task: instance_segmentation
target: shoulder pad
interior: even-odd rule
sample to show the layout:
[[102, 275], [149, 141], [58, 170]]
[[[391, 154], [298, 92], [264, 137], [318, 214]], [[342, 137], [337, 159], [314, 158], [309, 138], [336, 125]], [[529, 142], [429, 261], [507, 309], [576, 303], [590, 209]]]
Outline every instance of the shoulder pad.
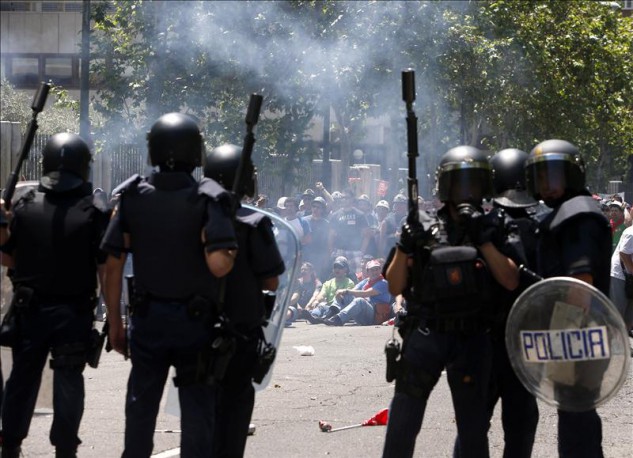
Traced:
[[33, 200], [35, 196], [37, 191], [38, 185], [32, 185], [34, 186], [28, 185], [30, 186], [23, 186], [19, 188], [16, 188], [15, 192], [12, 198], [12, 206], [15, 206], [19, 201], [24, 200]]
[[264, 218], [269, 219], [266, 215], [246, 207], [239, 207], [236, 213], [236, 219], [241, 223], [253, 227], [257, 227], [261, 223]]
[[141, 180], [142, 180], [142, 176], [138, 174], [134, 174], [114, 188], [112, 192], [112, 196], [118, 195], [137, 187]]
[[25, 187], [24, 188], [16, 189], [11, 200], [11, 204], [14, 209], [21, 204], [26, 202], [33, 201], [37, 193], [37, 188]]
[[208, 196], [216, 200], [219, 200], [223, 198], [223, 195], [229, 195], [228, 191], [224, 189], [221, 185], [214, 180], [210, 178], [205, 177], [199, 182], [198, 191], [199, 194]]
[[555, 230], [567, 222], [581, 215], [590, 216], [604, 220], [606, 225], [608, 223], [596, 201], [591, 196], [578, 196], [564, 202], [558, 209], [554, 210], [555, 213], [551, 219], [549, 226], [551, 230]]

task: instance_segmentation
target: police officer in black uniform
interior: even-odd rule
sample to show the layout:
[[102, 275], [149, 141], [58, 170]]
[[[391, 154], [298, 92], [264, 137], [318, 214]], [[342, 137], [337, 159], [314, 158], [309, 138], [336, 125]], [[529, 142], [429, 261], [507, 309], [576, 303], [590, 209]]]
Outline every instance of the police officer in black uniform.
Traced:
[[[509, 361], [505, 343], [505, 325], [510, 310], [517, 297], [533, 280], [527, 272], [522, 277], [521, 286], [513, 291], [502, 290], [500, 298], [496, 303], [500, 306], [493, 314], [493, 325], [491, 329], [491, 337], [493, 345], [493, 361], [489, 395], [488, 414], [491, 419], [496, 405], [501, 398], [502, 408], [502, 424], [504, 432], [504, 458], [530, 458], [532, 450], [539, 416], [537, 403], [535, 397], [527, 391], [517, 377]], [[527, 268], [535, 269], [535, 263], [537, 222], [534, 213], [537, 202], [526, 192], [524, 167], [528, 154], [520, 149], [508, 148], [498, 152], [490, 159], [493, 175], [493, 187], [494, 193], [493, 206], [502, 210], [505, 216], [505, 232], [509, 238], [519, 237], [521, 252]]]
[[504, 253], [513, 251], [504, 238], [502, 217], [496, 209], [485, 215], [481, 207], [482, 199], [492, 193], [490, 164], [484, 153], [471, 146], [459, 146], [449, 150], [441, 159], [436, 173], [438, 198], [445, 204], [435, 217], [419, 211], [419, 222], [412, 221], [404, 225], [394, 256], [385, 273], [392, 295], [403, 294], [407, 302], [408, 315], [400, 332], [404, 336], [402, 352], [396, 372], [396, 390], [391, 405], [383, 456], [400, 458], [413, 456], [416, 437], [420, 430], [428, 398], [445, 367], [455, 410], [460, 456], [488, 457], [486, 398], [489, 380], [492, 352], [488, 331], [492, 310], [492, 301], [499, 289], [513, 290], [519, 285], [518, 265]]
[[[610, 276], [611, 238], [610, 225], [602, 213], [599, 206], [585, 187], [585, 165], [577, 147], [564, 140], [552, 139], [540, 143], [531, 151], [526, 162], [526, 183], [528, 191], [535, 199], [542, 199], [547, 206], [553, 209], [539, 224], [539, 235], [537, 255], [538, 273], [544, 277], [570, 276], [591, 284], [608, 296]], [[583, 412], [558, 411], [558, 449], [560, 457], [602, 457], [602, 431], [601, 420], [596, 409]]]
[[[262, 325], [266, 318], [266, 311], [263, 290], [274, 292], [279, 284], [278, 276], [284, 272], [285, 267], [274, 237], [271, 220], [262, 214], [240, 206], [236, 213], [235, 225], [239, 248], [233, 269], [226, 277], [226, 288], [223, 302], [229, 331], [235, 339], [236, 351], [229, 363], [226, 374], [220, 384], [217, 402], [214, 444], [216, 457], [243, 457], [255, 397], [253, 379], [262, 368], [260, 364], [260, 349], [263, 342]], [[243, 149], [231, 144], [224, 144], [211, 151], [207, 156], [204, 170], [205, 180], [212, 178], [227, 189], [232, 189]], [[236, 198], [255, 195], [256, 178], [252, 164], [246, 163]]]
[[78, 433], [84, 407], [84, 382], [82, 374], [90, 347], [96, 297], [98, 265], [105, 261], [105, 255], [98, 248], [107, 224], [107, 207], [96, 208], [92, 195], [92, 186], [88, 181], [91, 157], [88, 146], [78, 135], [61, 133], [52, 136], [43, 149], [42, 156], [43, 175], [37, 189], [25, 189], [12, 208], [9, 240], [2, 246], [3, 262], [13, 269], [11, 278], [14, 288], [14, 305], [18, 314], [18, 338], [12, 349], [13, 367], [6, 385], [2, 415], [3, 429], [2, 457], [19, 457], [21, 444], [27, 435], [41, 381], [42, 370], [50, 352], [52, 356], [51, 366], [54, 372], [53, 395], [54, 416], [50, 436], [58, 457], [74, 457], [80, 441]]
[[129, 350], [132, 363], [126, 402], [125, 450], [122, 457], [139, 458], [151, 456], [157, 412], [170, 366], [176, 367], [175, 383], [178, 388], [182, 418], [181, 455], [187, 457], [207, 457], [213, 446], [211, 432], [214, 426], [215, 388], [209, 369], [215, 355], [209, 351], [214, 340], [213, 330], [218, 280], [232, 269], [237, 245], [230, 213], [231, 197], [211, 179], [203, 190], [193, 178], [192, 171], [202, 163], [203, 140], [196, 122], [189, 115], [170, 113], [158, 118], [147, 135], [150, 164], [159, 168], [147, 178], [131, 177], [121, 189], [121, 195], [102, 245], [107, 252], [105, 291], [110, 340], [114, 349], [125, 354], [126, 334], [119, 311], [123, 272], [127, 251], [132, 252], [135, 277], [130, 328]]

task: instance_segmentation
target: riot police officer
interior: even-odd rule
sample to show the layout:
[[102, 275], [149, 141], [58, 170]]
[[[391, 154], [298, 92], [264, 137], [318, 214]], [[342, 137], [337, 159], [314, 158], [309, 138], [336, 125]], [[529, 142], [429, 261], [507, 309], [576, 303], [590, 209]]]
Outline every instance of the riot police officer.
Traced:
[[[502, 400], [502, 422], [504, 434], [504, 457], [511, 458], [530, 457], [532, 451], [539, 415], [535, 397], [521, 384], [514, 371], [509, 360], [505, 343], [505, 326], [509, 311], [518, 296], [532, 280], [527, 274], [519, 287], [513, 291], [501, 290], [499, 300], [495, 302], [499, 309], [493, 311], [493, 323], [491, 330], [493, 357], [488, 404], [488, 416], [492, 417], [497, 401]], [[529, 154], [519, 149], [508, 148], [497, 152], [490, 160], [493, 175], [494, 207], [503, 210], [505, 231], [509, 238], [519, 237], [520, 244], [515, 244], [528, 268], [535, 269], [536, 237], [537, 223], [533, 212], [537, 203], [526, 191], [524, 166]]]
[[213, 427], [215, 404], [215, 385], [209, 379], [214, 354], [210, 351], [214, 337], [212, 329], [216, 315], [214, 300], [217, 295], [218, 278], [227, 274], [232, 269], [237, 246], [230, 214], [231, 199], [224, 189], [211, 180], [203, 190], [191, 175], [194, 168], [201, 165], [204, 148], [203, 140], [196, 122], [189, 115], [170, 113], [162, 116], [153, 124], [147, 138], [149, 162], [159, 170], [146, 178], [132, 176], [120, 189], [121, 194], [102, 245], [107, 252], [105, 291], [110, 340], [114, 350], [126, 354], [126, 333], [119, 310], [123, 269], [128, 251], [133, 251], [134, 283], [135, 289], [131, 306], [129, 349], [132, 365], [128, 383], [124, 457], [150, 457], [153, 446], [153, 436], [159, 405], [170, 366], [175, 366], [182, 419], [181, 454], [190, 457], [207, 456], [212, 447], [211, 431]]
[[[611, 234], [610, 227], [599, 206], [585, 187], [585, 165], [577, 147], [565, 140], [551, 139], [540, 143], [532, 149], [526, 162], [526, 183], [528, 191], [535, 199], [542, 199], [547, 206], [553, 209], [539, 224], [539, 235], [537, 255], [537, 270], [543, 277], [566, 276], [574, 277], [591, 284], [608, 296], [610, 275]], [[558, 411], [558, 454], [563, 457], [602, 457], [602, 441], [601, 421], [596, 411], [592, 410], [582, 412]]]
[[43, 368], [50, 351], [52, 357], [51, 366], [54, 372], [53, 397], [54, 416], [50, 436], [58, 457], [74, 457], [80, 441], [78, 433], [84, 406], [84, 382], [82, 374], [90, 347], [96, 296], [98, 265], [105, 261], [105, 256], [98, 248], [107, 224], [107, 207], [97, 208], [93, 202], [91, 185], [88, 181], [91, 157], [88, 145], [79, 136], [68, 133], [52, 135], [42, 151], [43, 175], [37, 189], [25, 188], [13, 206], [9, 239], [2, 247], [3, 259], [12, 269], [11, 279], [14, 287], [13, 305], [17, 314], [17, 338], [13, 345], [13, 368], [6, 385], [2, 415], [3, 429], [2, 457], [19, 457], [21, 443], [27, 435], [39, 388]]
[[386, 273], [392, 295], [403, 294], [407, 302], [408, 315], [401, 332], [403, 339], [402, 351], [396, 372], [396, 389], [391, 405], [383, 457], [400, 457], [413, 456], [416, 437], [421, 427], [428, 397], [445, 367], [452, 395], [456, 418], [460, 456], [488, 457], [486, 398], [491, 360], [491, 347], [488, 332], [492, 310], [492, 301], [499, 289], [513, 290], [519, 285], [518, 265], [507, 255], [512, 251], [503, 236], [503, 226], [500, 214], [494, 210], [485, 216], [481, 207], [482, 199], [492, 193], [490, 164], [482, 151], [470, 146], [457, 146], [443, 155], [436, 171], [436, 194], [444, 204], [434, 218], [420, 210], [418, 222], [412, 219], [402, 227], [402, 234], [393, 258]]
[[[284, 272], [285, 267], [274, 237], [271, 220], [262, 214], [240, 206], [236, 211], [235, 226], [239, 248], [233, 269], [226, 277], [226, 288], [222, 303], [228, 321], [227, 326], [235, 341], [236, 347], [235, 352], [229, 363], [224, 379], [219, 383], [214, 437], [215, 457], [236, 457], [243, 456], [256, 393], [252, 383], [258, 372], [266, 369], [262, 367], [264, 355], [259, 352], [264, 348], [262, 327], [267, 313], [263, 291], [275, 291], [279, 284], [279, 275]], [[210, 177], [228, 189], [233, 189], [234, 180], [239, 179], [236, 199], [256, 195], [256, 178], [252, 164], [245, 163], [242, 177], [236, 177], [239, 163], [242, 156], [242, 148], [231, 144], [224, 144], [212, 150], [206, 157], [202, 187]]]

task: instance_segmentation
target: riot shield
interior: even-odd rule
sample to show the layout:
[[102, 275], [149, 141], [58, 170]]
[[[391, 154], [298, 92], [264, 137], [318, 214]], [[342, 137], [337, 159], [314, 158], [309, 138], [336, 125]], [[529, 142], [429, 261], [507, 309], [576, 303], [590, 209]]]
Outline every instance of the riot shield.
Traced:
[[555, 277], [538, 282], [524, 291], [515, 302], [510, 312], [506, 326], [506, 344], [509, 358], [516, 374], [528, 391], [543, 401], [561, 410], [576, 412], [591, 410], [606, 402], [614, 396], [625, 381], [628, 371], [630, 356], [628, 337], [624, 323], [617, 309], [604, 294], [594, 287], [582, 281], [569, 277]]
[[[285, 324], [289, 302], [299, 269], [300, 253], [299, 239], [294, 229], [284, 220], [277, 215], [248, 205], [244, 206], [267, 216], [272, 220], [275, 237], [286, 268], [285, 272], [279, 277], [279, 286], [276, 292], [274, 304], [269, 318], [263, 327], [263, 331], [266, 342], [274, 348], [274, 353], [278, 349]], [[274, 359], [273, 363], [260, 383], [253, 382], [255, 389], [260, 391], [266, 388], [272, 376]]]
[[[266, 323], [262, 328], [265, 339], [272, 350], [273, 359], [279, 346], [284, 328], [289, 301], [298, 272], [299, 258], [299, 240], [295, 231], [289, 224], [277, 215], [249, 205], [242, 204], [242, 206], [267, 216], [273, 221], [273, 231], [281, 254], [284, 261], [286, 270], [279, 278], [279, 285], [275, 295], [275, 299], [270, 316]], [[172, 367], [169, 379], [170, 381], [167, 388], [167, 398], [165, 406], [165, 412], [175, 416], [180, 416], [180, 410], [177, 390], [172, 382], [175, 373]], [[260, 383], [253, 382], [254, 388], [258, 391], [265, 389], [270, 381], [273, 372], [274, 358], [270, 367]]]

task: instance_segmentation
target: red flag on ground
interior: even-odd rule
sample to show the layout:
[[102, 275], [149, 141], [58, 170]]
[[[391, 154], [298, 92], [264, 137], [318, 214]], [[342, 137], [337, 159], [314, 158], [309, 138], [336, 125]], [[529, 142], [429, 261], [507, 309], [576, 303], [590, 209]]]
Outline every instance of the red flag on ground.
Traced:
[[387, 407], [377, 413], [372, 417], [362, 423], [363, 427], [364, 426], [387, 425], [388, 419], [388, 413], [389, 411]]
[[333, 432], [366, 426], [387, 425], [388, 419], [388, 409], [386, 408], [377, 413], [372, 417], [366, 420], [362, 423], [348, 426], [341, 427], [333, 429], [331, 425], [323, 420], [319, 421], [319, 426], [322, 432]]

